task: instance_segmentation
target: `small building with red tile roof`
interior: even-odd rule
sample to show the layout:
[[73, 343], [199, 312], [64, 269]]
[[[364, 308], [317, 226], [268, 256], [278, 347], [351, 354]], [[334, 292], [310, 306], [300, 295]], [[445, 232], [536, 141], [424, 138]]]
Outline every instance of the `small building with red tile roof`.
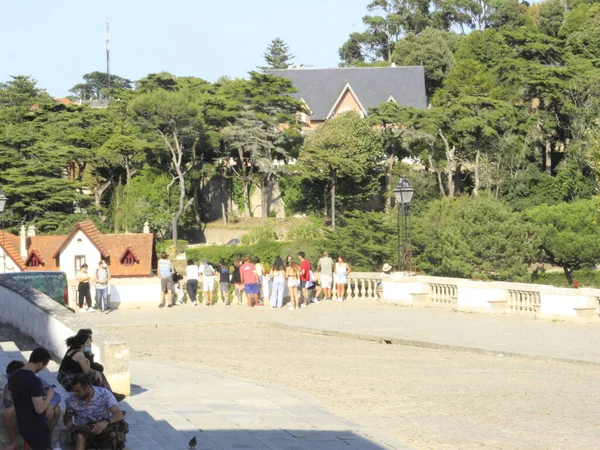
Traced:
[[6, 254], [6, 266], [0, 261], [0, 272], [39, 271], [58, 270], [66, 273], [68, 279], [75, 280], [77, 272], [84, 263], [88, 265], [90, 273], [94, 273], [101, 259], [106, 260], [112, 278], [151, 277], [154, 258], [154, 236], [150, 232], [126, 234], [102, 234], [92, 221], [84, 221], [76, 224], [68, 235], [46, 236], [36, 236], [34, 227], [30, 226], [27, 231], [23, 225], [19, 236], [4, 232], [0, 237], [0, 258]]

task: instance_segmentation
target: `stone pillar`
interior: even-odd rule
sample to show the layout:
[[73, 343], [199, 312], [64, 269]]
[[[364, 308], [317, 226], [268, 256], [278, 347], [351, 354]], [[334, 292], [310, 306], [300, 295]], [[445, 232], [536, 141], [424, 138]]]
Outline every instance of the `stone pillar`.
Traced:
[[147, 220], [144, 224], [143, 231], [144, 234], [150, 234], [149, 222]]
[[27, 230], [27, 237], [35, 237], [36, 235], [36, 229], [34, 225], [32, 224], [31, 226], [30, 224]]

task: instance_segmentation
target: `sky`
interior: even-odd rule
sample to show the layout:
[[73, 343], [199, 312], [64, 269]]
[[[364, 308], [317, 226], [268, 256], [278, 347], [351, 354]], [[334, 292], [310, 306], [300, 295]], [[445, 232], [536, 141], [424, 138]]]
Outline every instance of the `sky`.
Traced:
[[279, 37], [287, 43], [296, 57], [293, 63], [313, 65], [317, 68], [335, 67], [339, 64], [338, 50], [352, 31], [363, 31], [361, 18], [366, 14], [367, 0], [104, 0], [40, 0], [16, 1], [0, 0], [0, 82], [8, 81], [11, 75], [29, 75], [38, 81], [38, 85], [56, 98], [69, 95], [69, 89], [81, 81], [83, 74], [95, 71], [106, 71], [105, 36], [105, 20], [110, 20], [111, 54], [111, 73], [136, 81], [150, 73], [166, 71], [178, 76], [193, 76], [213, 81], [222, 76], [242, 77], [264, 63], [262, 55], [273, 38]]

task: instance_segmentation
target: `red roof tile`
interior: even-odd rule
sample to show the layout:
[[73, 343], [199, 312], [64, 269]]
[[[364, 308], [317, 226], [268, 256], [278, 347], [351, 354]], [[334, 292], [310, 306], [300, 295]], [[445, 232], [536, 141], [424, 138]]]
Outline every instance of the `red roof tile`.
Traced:
[[23, 271], [25, 268], [24, 262], [20, 254], [20, 237], [9, 233], [5, 231], [0, 231], [0, 247], [3, 247], [7, 254], [17, 265]]
[[[109, 269], [112, 277], [126, 277], [151, 276], [154, 247], [154, 238], [153, 234], [139, 233], [133, 234], [106, 234], [102, 236], [104, 244], [112, 256], [110, 259]], [[136, 260], [136, 264], [132, 266], [126, 266], [122, 264], [123, 259], [126, 254], [129, 250]], [[115, 258], [119, 255], [118, 259]]]
[[106, 258], [111, 255], [104, 245], [103, 240], [103, 235], [91, 220], [77, 223], [71, 232], [66, 238], [60, 247], [56, 251], [53, 256], [53, 258], [57, 258], [62, 251], [78, 231], [82, 231], [99, 251], [102, 257]]
[[[43, 264], [38, 270], [59, 270], [59, 266], [57, 264], [57, 259], [53, 256], [57, 250], [63, 243], [67, 237], [66, 235], [58, 235], [56, 236], [33, 236], [28, 238], [28, 243], [29, 255], [27, 260], [33, 251], [37, 251]], [[34, 270], [37, 268], [28, 268], [28, 270]]]

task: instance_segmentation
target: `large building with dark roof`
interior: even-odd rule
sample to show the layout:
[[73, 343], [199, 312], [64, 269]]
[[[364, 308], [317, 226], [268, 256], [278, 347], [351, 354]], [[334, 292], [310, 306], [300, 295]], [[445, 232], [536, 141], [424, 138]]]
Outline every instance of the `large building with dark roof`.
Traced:
[[311, 114], [303, 114], [301, 119], [306, 125], [308, 129], [313, 129], [325, 121], [341, 113], [353, 110], [366, 117], [370, 108], [375, 107], [387, 101], [394, 102], [400, 105], [423, 109], [427, 107], [427, 100], [425, 87], [424, 68], [420, 67], [378, 67], [356, 68], [315, 69], [307, 68], [295, 68], [280, 70], [268, 70], [267, 73], [273, 75], [289, 79], [298, 91], [291, 95], [304, 102]]

